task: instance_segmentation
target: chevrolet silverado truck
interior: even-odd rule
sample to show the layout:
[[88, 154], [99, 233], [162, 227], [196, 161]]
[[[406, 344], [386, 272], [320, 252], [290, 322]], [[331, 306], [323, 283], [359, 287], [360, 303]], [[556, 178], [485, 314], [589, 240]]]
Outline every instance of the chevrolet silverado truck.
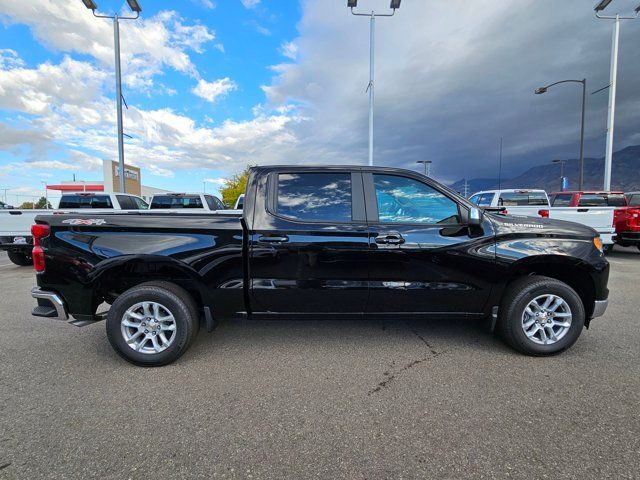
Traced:
[[31, 292], [38, 303], [32, 314], [83, 326], [106, 319], [106, 336], [117, 353], [134, 365], [157, 366], [173, 362], [187, 350], [202, 324], [211, 332], [219, 320], [241, 316], [253, 318], [400, 317], [404, 316], [486, 319], [514, 349], [526, 354], [542, 356], [558, 353], [570, 347], [593, 318], [603, 315], [607, 305], [609, 266], [596, 231], [582, 225], [540, 218], [513, 217], [481, 208], [424, 175], [395, 168], [338, 166], [330, 167], [271, 166], [250, 168], [243, 212], [188, 214], [137, 212], [38, 216], [33, 227], [34, 245], [32, 254], [38, 287]]

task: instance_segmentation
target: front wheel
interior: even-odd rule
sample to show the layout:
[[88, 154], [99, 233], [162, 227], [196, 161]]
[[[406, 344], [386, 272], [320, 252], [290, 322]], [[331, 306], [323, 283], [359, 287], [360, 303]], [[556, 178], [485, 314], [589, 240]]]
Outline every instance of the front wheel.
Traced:
[[7, 253], [10, 261], [16, 265], [21, 266], [28, 266], [32, 265], [32, 260], [31, 256], [24, 253], [12, 251], [8, 251]]
[[582, 331], [585, 320], [584, 306], [579, 296], [569, 285], [551, 278], [539, 276], [531, 276], [516, 281], [510, 285], [501, 305], [497, 327], [502, 337], [510, 346], [523, 353], [536, 356], [553, 355], [565, 350], [575, 343]]
[[605, 254], [609, 254], [613, 251], [614, 247], [614, 244], [607, 244], [603, 245], [603, 253]]
[[114, 350], [127, 361], [140, 366], [159, 366], [168, 364], [179, 358], [188, 348], [198, 329], [198, 319], [197, 309], [191, 296], [184, 289], [167, 282], [149, 282], [131, 288], [116, 298], [108, 313], [106, 324], [107, 336]]

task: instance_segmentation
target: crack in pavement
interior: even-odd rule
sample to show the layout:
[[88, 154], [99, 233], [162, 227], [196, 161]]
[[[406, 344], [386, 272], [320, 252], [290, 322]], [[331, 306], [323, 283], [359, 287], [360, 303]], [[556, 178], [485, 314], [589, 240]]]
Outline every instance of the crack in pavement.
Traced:
[[[396, 371], [391, 373], [387, 370], [382, 374], [386, 377], [384, 381], [379, 382], [377, 386], [370, 390], [367, 394], [369, 396], [385, 388], [387, 388], [390, 383], [395, 380], [398, 375], [426, 361], [431, 358], [434, 358], [446, 352], [440, 352], [436, 351], [434, 347], [405, 320], [405, 323], [410, 331], [426, 346], [429, 352], [429, 355], [412, 361], [406, 364]], [[384, 323], [383, 324], [382, 331], [386, 330]], [[392, 366], [396, 363], [394, 362]]]

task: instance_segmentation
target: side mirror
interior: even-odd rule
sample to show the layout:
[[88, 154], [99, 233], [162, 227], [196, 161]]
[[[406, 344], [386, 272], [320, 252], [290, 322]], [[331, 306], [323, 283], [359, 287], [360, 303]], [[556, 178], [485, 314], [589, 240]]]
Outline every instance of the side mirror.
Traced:
[[478, 226], [482, 224], [483, 214], [481, 210], [477, 208], [473, 207], [472, 207], [469, 212], [468, 222], [470, 226]]

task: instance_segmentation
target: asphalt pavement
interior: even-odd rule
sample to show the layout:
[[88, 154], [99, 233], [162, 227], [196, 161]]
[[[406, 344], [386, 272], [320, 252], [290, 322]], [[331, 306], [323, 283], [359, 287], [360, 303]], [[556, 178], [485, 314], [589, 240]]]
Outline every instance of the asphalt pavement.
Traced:
[[0, 478], [38, 479], [43, 478], [270, 478], [279, 479], [486, 478], [611, 479], [640, 478], [640, 251], [620, 248], [611, 255], [610, 306], [605, 316], [595, 320], [569, 352], [550, 358], [532, 358], [517, 354], [473, 321], [399, 320], [225, 321], [211, 334], [202, 331], [189, 351], [174, 365], [153, 369], [136, 368], [119, 358], [108, 345], [103, 323], [81, 328], [55, 321], [31, 317], [33, 270], [12, 265], [3, 253], [0, 258]]

